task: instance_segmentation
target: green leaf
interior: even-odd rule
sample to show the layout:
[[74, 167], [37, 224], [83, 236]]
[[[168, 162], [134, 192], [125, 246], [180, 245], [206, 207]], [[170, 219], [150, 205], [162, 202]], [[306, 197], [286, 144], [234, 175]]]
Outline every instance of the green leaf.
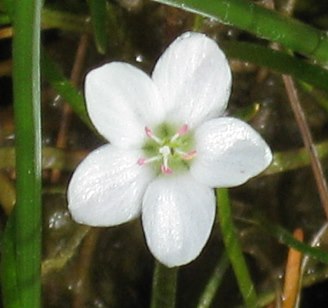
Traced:
[[223, 23], [232, 25], [240, 29], [245, 30], [261, 38], [280, 43], [287, 48], [293, 51], [301, 53], [319, 61], [328, 62], [328, 38], [326, 33], [299, 21], [295, 19], [284, 16], [275, 11], [264, 8], [251, 1], [241, 0], [155, 0], [153, 1], [176, 7], [191, 12], [215, 19]]
[[[11, 264], [16, 269], [18, 291], [17, 300], [23, 304], [19, 307], [29, 307], [38, 308], [41, 304], [41, 282], [40, 275], [41, 253], [41, 151], [40, 98], [40, 24], [42, 0], [21, 0], [16, 3], [13, 18], [15, 35], [13, 41], [13, 77], [14, 99], [15, 127], [16, 167], [16, 184], [17, 200], [14, 213], [14, 238], [11, 232], [7, 232], [4, 241], [5, 245], [3, 249], [11, 252], [15, 246], [15, 256], [14, 261], [6, 260], [11, 254], [4, 254], [4, 263]], [[10, 298], [11, 294], [6, 293], [4, 297]], [[7, 307], [17, 307], [14, 304]], [[10, 292], [7, 288], [4, 292]]]
[[218, 217], [222, 235], [223, 239], [226, 249], [228, 255], [238, 283], [239, 288], [244, 300], [245, 304], [248, 308], [252, 308], [257, 307], [257, 297], [254, 285], [251, 279], [244, 256], [243, 255], [241, 247], [233, 221], [231, 211], [231, 209], [228, 190], [223, 188], [221, 189], [216, 189], [217, 197], [217, 201]]
[[271, 235], [275, 237], [280, 243], [284, 244], [301, 252], [305, 255], [307, 255], [313, 258], [326, 264], [328, 264], [328, 252], [324, 251], [319, 248], [313, 247], [305, 243], [299, 241], [295, 239], [291, 233], [282, 227], [278, 225], [272, 224], [266, 220], [260, 219], [259, 227], [263, 229]]
[[65, 31], [70, 31], [80, 33], [84, 33], [88, 32], [91, 33], [90, 24], [87, 20], [88, 20], [88, 16], [79, 15], [63, 11], [55, 10], [51, 8], [44, 8], [42, 11], [42, 26], [49, 28], [58, 28]]
[[42, 60], [41, 64], [42, 68], [42, 72], [47, 80], [51, 85], [66, 102], [70, 105], [73, 110], [81, 119], [86, 125], [93, 129], [93, 127], [89, 119], [86, 109], [83, 96], [81, 95], [73, 85], [62, 73], [56, 65], [48, 55], [44, 51], [42, 54]]
[[305, 61], [287, 54], [283, 52], [275, 50], [255, 44], [243, 42], [225, 42], [220, 45], [222, 45], [228, 57], [235, 58], [240, 60], [257, 64], [257, 65], [267, 67], [280, 73], [291, 75], [295, 78], [322, 89], [328, 92], [328, 71], [316, 65], [311, 64]]
[[223, 278], [227, 271], [230, 265], [229, 259], [227, 254], [225, 251], [217, 264], [207, 284], [203, 293], [200, 298], [197, 308], [208, 308], [213, 307], [213, 301], [218, 290], [220, 285], [221, 285]]
[[91, 16], [91, 20], [93, 28], [94, 36], [96, 44], [97, 49], [99, 53], [104, 54], [106, 53], [108, 44], [107, 21], [107, 13], [106, 0], [89, 0], [89, 4]]

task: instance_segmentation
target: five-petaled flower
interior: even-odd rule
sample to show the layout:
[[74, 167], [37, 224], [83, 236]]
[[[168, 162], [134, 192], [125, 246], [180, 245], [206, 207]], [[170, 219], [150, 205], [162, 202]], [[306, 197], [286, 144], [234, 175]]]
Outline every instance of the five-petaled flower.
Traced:
[[85, 92], [88, 113], [97, 130], [111, 142], [90, 153], [73, 174], [68, 191], [69, 210], [77, 222], [94, 226], [113, 226], [129, 221], [141, 214], [143, 227], [147, 243], [154, 256], [161, 262], [170, 267], [186, 264], [198, 256], [206, 243], [213, 225], [215, 213], [215, 197], [213, 187], [232, 187], [242, 184], [265, 169], [270, 164], [272, 157], [271, 151], [260, 135], [247, 124], [235, 118], [221, 117], [225, 111], [231, 88], [231, 73], [227, 60], [215, 41], [202, 34], [188, 32], [176, 39], [158, 60], [151, 77], [127, 63], [113, 62], [91, 71], [86, 77]]

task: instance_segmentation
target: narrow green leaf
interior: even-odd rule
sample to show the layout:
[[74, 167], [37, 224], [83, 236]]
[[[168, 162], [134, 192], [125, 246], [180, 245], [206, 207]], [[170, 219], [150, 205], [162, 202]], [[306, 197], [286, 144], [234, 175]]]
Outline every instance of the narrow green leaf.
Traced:
[[257, 64], [257, 65], [267, 67], [282, 74], [292, 75], [294, 78], [305, 82], [322, 89], [328, 92], [328, 71], [316, 65], [311, 64], [305, 61], [282, 52], [255, 44], [243, 42], [224, 42], [222, 45], [228, 57], [235, 58], [240, 60]]
[[213, 307], [213, 302], [216, 294], [222, 282], [224, 275], [227, 271], [229, 267], [230, 264], [228, 256], [226, 252], [224, 252], [221, 258], [217, 264], [213, 272], [213, 273], [208, 282], [203, 293], [200, 298], [197, 308], [208, 308]]
[[90, 24], [88, 21], [88, 16], [78, 15], [63, 11], [55, 10], [51, 8], [44, 8], [42, 11], [42, 26], [49, 28], [58, 28], [65, 31], [70, 31], [80, 33], [90, 32], [91, 34], [91, 29]]
[[[16, 2], [13, 19], [15, 35], [13, 41], [13, 74], [14, 96], [15, 129], [16, 163], [16, 184], [17, 200], [14, 215], [15, 244], [12, 237], [5, 238], [5, 243], [12, 247], [16, 247], [16, 253], [15, 262], [17, 278], [18, 292], [17, 296], [23, 307], [31, 307], [36, 308], [40, 307], [41, 293], [40, 268], [41, 250], [41, 146], [40, 103], [40, 38], [41, 0], [22, 0]], [[10, 294], [3, 294], [10, 297]]]
[[107, 9], [106, 5], [107, 1], [105, 0], [88, 0], [89, 4], [91, 16], [91, 20], [93, 28], [93, 31], [97, 49], [99, 53], [104, 54], [106, 53], [108, 44], [107, 21]]
[[328, 38], [326, 33], [299, 21], [295, 19], [282, 15], [275, 11], [264, 8], [251, 1], [243, 0], [155, 0], [153, 1], [176, 7], [198, 14], [218, 20], [224, 23], [229, 24], [252, 33], [256, 36], [280, 43], [287, 48], [311, 57], [319, 61], [328, 62]]
[[248, 308], [253, 308], [257, 307], [257, 297], [255, 289], [249, 273], [245, 259], [243, 255], [242, 251], [232, 217], [228, 189], [216, 189], [217, 197], [217, 201], [218, 217], [223, 239], [226, 249], [228, 255], [238, 283], [239, 288], [244, 300], [245, 304]]
[[42, 61], [41, 65], [44, 76], [51, 85], [65, 101], [69, 104], [76, 114], [80, 117], [82, 121], [92, 129], [94, 129], [89, 119], [86, 109], [83, 96], [81, 95], [73, 85], [62, 73], [56, 65], [44, 51], [42, 54]]
[[295, 239], [291, 233], [279, 225], [275, 225], [264, 219], [260, 219], [259, 227], [267, 232], [271, 235], [275, 237], [279, 242], [297, 250], [301, 252], [305, 255], [311, 256], [313, 258], [326, 264], [328, 264], [328, 252], [322, 250], [321, 248], [313, 247], [305, 243], [299, 241]]

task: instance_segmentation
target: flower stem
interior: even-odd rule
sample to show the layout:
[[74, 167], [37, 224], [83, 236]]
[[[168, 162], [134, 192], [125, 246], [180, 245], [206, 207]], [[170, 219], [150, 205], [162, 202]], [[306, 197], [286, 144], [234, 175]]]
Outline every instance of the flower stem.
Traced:
[[171, 308], [175, 307], [176, 295], [177, 279], [178, 267], [172, 268], [168, 268], [157, 261], [156, 261], [153, 279], [152, 291], [151, 308]]
[[239, 286], [240, 291], [243, 297], [246, 307], [253, 308], [257, 307], [257, 297], [255, 289], [248, 270], [246, 262], [244, 258], [237, 234], [236, 230], [234, 226], [232, 217], [228, 191], [227, 189], [217, 189], [217, 199], [218, 217], [221, 229], [223, 240], [232, 266]]

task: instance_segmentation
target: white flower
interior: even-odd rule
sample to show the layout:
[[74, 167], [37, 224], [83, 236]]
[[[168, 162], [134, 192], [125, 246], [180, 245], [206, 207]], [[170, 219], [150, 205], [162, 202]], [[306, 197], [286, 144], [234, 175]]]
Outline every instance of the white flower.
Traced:
[[144, 231], [148, 246], [155, 257], [164, 264], [170, 267], [186, 264], [196, 258], [203, 248], [209, 236], [213, 225], [215, 213], [215, 197], [213, 187], [230, 187], [239, 185], [261, 172], [270, 164], [272, 157], [270, 149], [257, 132], [244, 122], [230, 117], [217, 118], [225, 111], [231, 88], [231, 72], [226, 58], [215, 42], [201, 33], [185, 33], [173, 42], [157, 62], [151, 78], [140, 70], [126, 63], [112, 62], [90, 72], [86, 78], [85, 91], [88, 113], [98, 131], [111, 142], [90, 153], [73, 174], [68, 191], [69, 210], [77, 222], [94, 226], [113, 226], [129, 221], [141, 214]]

